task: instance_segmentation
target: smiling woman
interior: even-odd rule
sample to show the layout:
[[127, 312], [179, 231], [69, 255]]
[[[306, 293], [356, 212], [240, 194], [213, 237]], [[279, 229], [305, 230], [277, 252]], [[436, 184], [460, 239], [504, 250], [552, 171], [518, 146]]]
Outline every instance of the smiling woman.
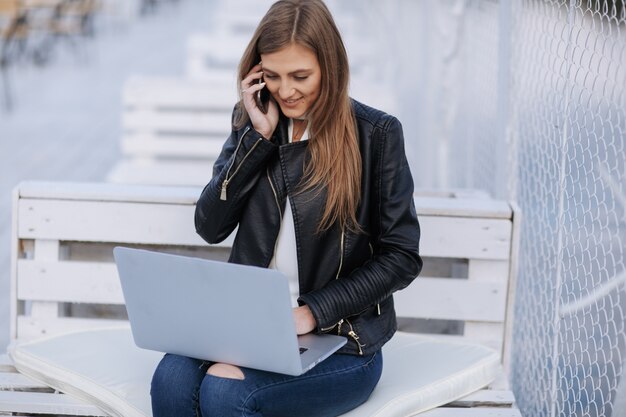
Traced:
[[166, 355], [154, 374], [151, 391], [154, 417], [174, 416], [267, 417], [271, 416], [336, 417], [367, 401], [382, 373], [382, 347], [397, 329], [392, 293], [407, 286], [421, 270], [422, 262], [418, 251], [420, 231], [412, 199], [413, 183], [404, 150], [402, 127], [396, 118], [351, 99], [348, 95], [349, 68], [346, 51], [330, 12], [321, 0], [280, 0], [273, 5], [261, 21], [240, 61], [238, 77], [241, 100], [234, 109], [232, 130], [213, 169], [213, 176], [198, 199], [195, 215], [196, 230], [208, 243], [219, 243], [238, 227], [229, 262], [279, 269], [288, 279], [291, 292], [295, 330], [300, 335], [311, 333], [333, 333], [347, 338], [347, 345], [301, 376], [288, 376], [220, 363], [208, 363], [175, 355]]

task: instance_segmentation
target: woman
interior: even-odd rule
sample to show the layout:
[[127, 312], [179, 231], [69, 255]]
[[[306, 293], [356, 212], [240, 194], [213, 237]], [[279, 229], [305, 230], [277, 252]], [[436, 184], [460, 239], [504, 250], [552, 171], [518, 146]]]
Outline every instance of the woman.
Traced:
[[238, 226], [229, 262], [280, 269], [289, 278], [297, 333], [324, 332], [345, 336], [349, 343], [303, 376], [294, 377], [166, 354], [155, 373], [152, 384], [153, 416], [323, 417], [340, 415], [367, 401], [382, 373], [381, 348], [397, 330], [392, 293], [407, 286], [421, 270], [422, 262], [418, 252], [419, 227], [412, 199], [413, 182], [404, 151], [401, 124], [393, 117], [348, 98], [348, 64], [345, 49], [329, 11], [321, 0], [285, 0], [275, 3], [262, 20], [239, 64], [240, 100], [233, 113], [233, 130], [214, 166], [213, 177], [200, 195], [195, 214], [196, 230], [209, 243], [221, 242]]

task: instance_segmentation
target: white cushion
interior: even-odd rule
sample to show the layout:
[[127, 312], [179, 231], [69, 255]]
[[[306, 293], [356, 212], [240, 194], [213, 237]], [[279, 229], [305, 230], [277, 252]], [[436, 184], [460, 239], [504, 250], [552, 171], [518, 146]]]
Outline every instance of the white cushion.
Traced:
[[483, 346], [464, 342], [444, 341], [426, 336], [401, 332], [397, 332], [392, 339], [383, 348], [383, 373], [377, 386], [368, 401], [359, 407], [340, 417], [407, 417], [456, 400], [488, 385], [495, 380], [501, 368], [499, 354], [494, 350]]
[[[10, 347], [9, 352], [18, 370], [59, 390], [92, 403], [113, 416], [134, 417], [150, 417], [151, 413], [149, 389], [152, 375], [163, 354], [136, 348], [129, 327], [71, 333], [30, 342], [20, 343]], [[371, 397], [366, 403], [341, 417], [407, 417], [455, 400], [487, 385], [495, 379], [500, 367], [498, 353], [481, 345], [436, 340], [425, 336], [398, 332], [383, 349], [384, 370], [381, 380]]]
[[15, 364], [17, 370], [58, 390], [95, 405], [115, 417], [142, 417], [151, 416], [150, 386], [152, 375], [164, 354], [136, 348], [128, 325], [117, 328], [111, 328], [76, 332], [23, 343], [18, 343], [9, 347], [8, 352]]

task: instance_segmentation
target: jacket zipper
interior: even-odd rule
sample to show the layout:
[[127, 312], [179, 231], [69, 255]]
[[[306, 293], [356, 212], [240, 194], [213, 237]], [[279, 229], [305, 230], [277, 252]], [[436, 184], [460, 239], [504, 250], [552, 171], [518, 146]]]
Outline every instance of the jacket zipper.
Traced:
[[[221, 187], [221, 191], [220, 200], [225, 201], [227, 200], [227, 188], [229, 183], [236, 175], [247, 158], [254, 150], [258, 145], [258, 144], [265, 139], [260, 138], [252, 147], [246, 154], [231, 176], [229, 177], [230, 172], [234, 163], [228, 168], [226, 175]], [[244, 132], [235, 151], [236, 156], [243, 142], [245, 137], [250, 130], [249, 125], [244, 131]]]
[[[363, 356], [363, 348], [365, 345], [360, 342], [358, 334], [354, 330], [352, 325], [348, 319], [340, 319], [335, 325], [321, 330], [324, 331], [332, 330], [332, 328], [337, 327], [337, 334], [341, 336], [341, 331], [343, 323], [347, 323], [350, 329], [348, 334], [356, 343], [359, 351], [359, 355]], [[339, 279], [340, 274], [343, 264], [344, 252], [345, 236], [345, 232], [346, 231], [342, 230], [341, 239], [340, 252], [341, 250], [340, 263], [335, 279]]]
[[[344, 241], [345, 233], [343, 229], [342, 230], [340, 244], [340, 262], [338, 270], [335, 279], [338, 279], [342, 268], [343, 263]], [[331, 326], [319, 329], [323, 332], [329, 331], [336, 327], [338, 327], [338, 334], [340, 333], [341, 327], [342, 324], [344, 320], [342, 318], [340, 321]]]
[[338, 270], [335, 279], [339, 279], [339, 276], [343, 265], [344, 249], [344, 245], [345, 233], [343, 229], [342, 230], [342, 231], [340, 243], [340, 262]]
[[278, 209], [281, 223], [282, 225], [282, 212], [278, 199], [277, 193], [272, 182], [269, 171], [269, 166], [266, 170], [267, 177], [272, 191], [274, 196], [275, 201]]
[[[374, 252], [371, 242], [368, 242], [368, 244], [370, 251], [371, 256], [373, 256]], [[377, 315], [380, 316], [381, 314], [380, 302], [379, 304], [378, 302], [377, 307]]]
[[363, 349], [366, 345], [361, 343], [359, 339], [360, 339], [356, 332], [355, 332], [351, 323], [346, 319], [345, 321], [348, 325], [350, 328], [350, 332], [349, 330], [348, 334], [356, 343], [359, 351], [359, 355], [363, 356]]
[[[283, 216], [281, 208], [278, 199], [277, 193], [272, 182], [269, 171], [269, 166], [266, 170], [266, 174], [276, 203], [280, 218], [280, 227], [282, 227], [282, 218]], [[273, 256], [274, 256], [276, 252], [276, 248], [278, 243], [278, 239], [276, 239], [274, 247]], [[270, 260], [270, 265], [271, 263], [271, 258]]]
[[[336, 327], [337, 327], [337, 334], [341, 335], [342, 324], [346, 323], [349, 327], [348, 336], [354, 340], [358, 348], [359, 354], [361, 357], [363, 354], [363, 349], [366, 345], [361, 343], [358, 334], [354, 330], [352, 323], [347, 319], [342, 319], [332, 326], [319, 329], [323, 332], [329, 331]], [[343, 265], [344, 249], [345, 235], [345, 231], [342, 229], [340, 249], [341, 250], [340, 263], [335, 279], [339, 279], [339, 276]], [[380, 312], [380, 306], [379, 309]]]

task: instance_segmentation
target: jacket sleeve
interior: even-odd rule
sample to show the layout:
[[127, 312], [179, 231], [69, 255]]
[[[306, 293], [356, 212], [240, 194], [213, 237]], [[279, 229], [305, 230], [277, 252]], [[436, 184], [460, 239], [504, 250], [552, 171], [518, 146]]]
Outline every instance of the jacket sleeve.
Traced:
[[320, 289], [303, 295], [298, 299], [309, 306], [316, 320], [319, 329], [332, 326], [340, 320], [358, 314], [390, 297], [392, 293], [409, 285], [422, 269], [422, 260], [419, 254], [420, 229], [413, 200], [414, 185], [404, 149], [404, 142], [401, 124], [397, 119], [391, 116], [385, 116], [378, 127], [374, 128], [372, 142], [374, 147], [372, 155], [379, 155], [374, 162], [376, 174], [371, 185], [374, 191], [369, 202], [372, 215], [370, 237], [373, 248], [373, 255], [366, 263], [352, 271], [348, 276], [342, 276]]
[[218, 243], [227, 238], [237, 225], [251, 191], [258, 180], [268, 160], [278, 147], [271, 141], [265, 139], [249, 125], [239, 130], [233, 129], [214, 165], [212, 179], [204, 188], [197, 202], [195, 212], [195, 227], [198, 234], [209, 243]]

